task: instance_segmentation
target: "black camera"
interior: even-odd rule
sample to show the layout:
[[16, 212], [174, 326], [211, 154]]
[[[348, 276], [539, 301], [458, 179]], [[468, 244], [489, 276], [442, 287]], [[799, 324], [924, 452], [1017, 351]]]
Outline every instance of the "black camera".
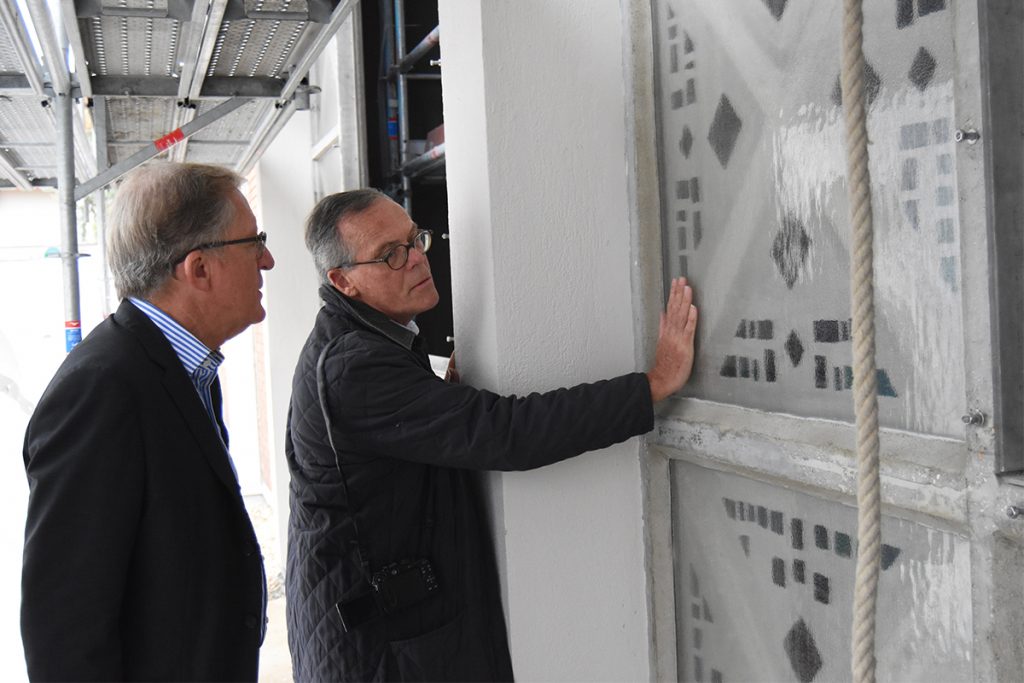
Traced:
[[383, 615], [391, 614], [419, 603], [438, 590], [439, 586], [431, 564], [427, 559], [392, 563], [373, 573], [370, 580], [371, 591], [351, 600], [337, 603], [336, 608], [341, 618], [343, 627], [347, 632], [365, 622]]
[[389, 614], [417, 603], [425, 599], [439, 587], [430, 562], [424, 558], [413, 562], [393, 563], [375, 572], [370, 580], [378, 605], [384, 614]]

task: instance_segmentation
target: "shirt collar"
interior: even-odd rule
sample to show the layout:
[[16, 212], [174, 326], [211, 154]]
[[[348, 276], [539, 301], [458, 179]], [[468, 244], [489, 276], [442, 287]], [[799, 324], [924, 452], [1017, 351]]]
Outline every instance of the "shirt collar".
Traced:
[[182, 363], [189, 377], [193, 377], [199, 369], [215, 374], [224, 357], [220, 350], [211, 350], [183, 326], [150, 302], [130, 296], [129, 301], [148, 317], [160, 330], [171, 344], [172, 348]]
[[402, 325], [375, 309], [359, 301], [344, 296], [333, 287], [328, 285], [323, 285], [320, 290], [321, 298], [329, 305], [336, 305], [341, 307], [366, 326], [378, 332], [407, 349], [411, 349], [418, 333], [418, 326], [412, 321], [407, 325]]

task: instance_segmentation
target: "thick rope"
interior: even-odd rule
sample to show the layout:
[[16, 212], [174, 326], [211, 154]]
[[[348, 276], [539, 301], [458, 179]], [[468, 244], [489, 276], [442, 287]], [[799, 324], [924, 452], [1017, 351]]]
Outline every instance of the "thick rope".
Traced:
[[864, 79], [862, 0], [844, 0], [843, 50], [841, 80], [845, 114], [849, 201], [852, 231], [851, 248], [851, 281], [855, 418], [857, 433], [857, 453], [858, 547], [854, 593], [854, 616], [852, 634], [852, 670], [854, 683], [873, 683], [875, 679], [875, 622], [878, 580], [880, 568], [880, 493], [877, 384], [875, 358], [873, 269], [873, 236]]

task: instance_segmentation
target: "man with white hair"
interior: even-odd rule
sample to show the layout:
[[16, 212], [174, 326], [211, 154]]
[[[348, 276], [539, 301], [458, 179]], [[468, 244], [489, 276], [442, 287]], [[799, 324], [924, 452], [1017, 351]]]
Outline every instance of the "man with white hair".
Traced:
[[239, 187], [242, 179], [232, 171], [212, 166], [163, 162], [146, 165], [129, 174], [118, 191], [108, 241], [109, 262], [122, 303], [64, 361], [40, 400], [25, 435], [24, 456], [30, 491], [24, 552], [21, 623], [29, 676], [34, 680], [179, 680], [255, 681], [265, 626], [266, 591], [261, 552], [243, 503], [229, 452], [217, 372], [223, 343], [266, 316], [261, 301], [262, 271], [272, 269], [274, 260]]

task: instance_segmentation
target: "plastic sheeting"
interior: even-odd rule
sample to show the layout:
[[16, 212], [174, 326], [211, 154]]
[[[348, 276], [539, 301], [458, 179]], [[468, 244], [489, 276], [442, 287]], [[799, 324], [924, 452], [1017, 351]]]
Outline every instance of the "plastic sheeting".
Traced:
[[[848, 208], [845, 181], [844, 136], [839, 84], [842, 3], [765, 0], [738, 3], [715, 0], [654, 0], [663, 215], [663, 250], [666, 277], [686, 274], [695, 284], [702, 317], [696, 370], [688, 395], [771, 411], [852, 421]], [[964, 404], [963, 335], [960, 289], [960, 248], [955, 153], [953, 4], [945, 0], [874, 0], [865, 6], [865, 44], [875, 226], [878, 369], [882, 425], [935, 435], [962, 436]]]

